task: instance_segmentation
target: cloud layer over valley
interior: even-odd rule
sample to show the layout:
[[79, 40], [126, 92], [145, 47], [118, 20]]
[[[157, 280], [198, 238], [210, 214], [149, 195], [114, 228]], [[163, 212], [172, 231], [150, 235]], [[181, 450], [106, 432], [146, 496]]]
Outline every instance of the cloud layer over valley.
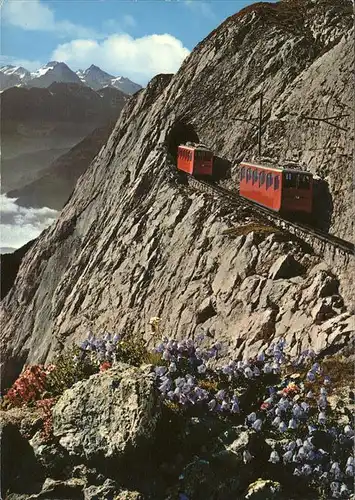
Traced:
[[31, 240], [35, 238], [46, 228], [55, 221], [59, 214], [58, 211], [46, 207], [40, 208], [27, 208], [18, 206], [15, 199], [8, 198], [6, 195], [2, 194], [0, 203], [1, 213], [0, 238], [1, 252], [19, 248]]

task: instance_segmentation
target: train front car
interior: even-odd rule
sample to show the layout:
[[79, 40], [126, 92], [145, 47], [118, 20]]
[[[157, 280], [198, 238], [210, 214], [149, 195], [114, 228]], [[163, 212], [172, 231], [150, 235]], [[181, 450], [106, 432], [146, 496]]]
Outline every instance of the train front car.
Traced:
[[194, 162], [193, 171], [194, 175], [199, 176], [203, 176], [211, 177], [213, 173], [213, 152], [207, 148], [201, 147], [196, 147], [194, 153]]
[[311, 214], [313, 210], [313, 178], [311, 173], [299, 170], [283, 169], [282, 176], [282, 186], [281, 207], [281, 211], [286, 214], [301, 213]]
[[177, 162], [177, 166], [178, 170], [197, 177], [206, 177], [211, 178], [213, 171], [213, 151], [202, 145], [191, 145], [181, 145], [178, 147]]

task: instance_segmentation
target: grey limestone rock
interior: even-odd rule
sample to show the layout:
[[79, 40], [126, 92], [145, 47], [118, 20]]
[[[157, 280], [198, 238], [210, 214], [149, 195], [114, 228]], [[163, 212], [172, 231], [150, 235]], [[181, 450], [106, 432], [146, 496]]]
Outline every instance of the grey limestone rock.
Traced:
[[121, 459], [133, 453], [139, 453], [138, 448], [146, 442], [153, 436], [160, 413], [159, 401], [153, 385], [150, 366], [136, 368], [119, 363], [116, 367], [92, 376], [87, 380], [75, 384], [72, 388], [65, 391], [53, 409], [53, 420], [54, 436], [59, 440], [59, 444], [72, 455], [86, 461], [99, 458], [112, 459]]

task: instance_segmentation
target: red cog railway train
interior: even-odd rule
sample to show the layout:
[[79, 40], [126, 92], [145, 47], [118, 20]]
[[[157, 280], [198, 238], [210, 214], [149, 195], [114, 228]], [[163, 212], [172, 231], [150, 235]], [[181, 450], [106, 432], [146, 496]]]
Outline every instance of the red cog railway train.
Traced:
[[[312, 213], [313, 185], [313, 178], [311, 173], [293, 168], [287, 168], [271, 165], [265, 166], [252, 163], [240, 162], [240, 175], [239, 192], [241, 196], [257, 203], [276, 212], [289, 213], [295, 212]], [[213, 177], [213, 163], [214, 157], [213, 152], [203, 145], [192, 146], [188, 145], [180, 145], [178, 149], [177, 168], [184, 172], [197, 177]]]

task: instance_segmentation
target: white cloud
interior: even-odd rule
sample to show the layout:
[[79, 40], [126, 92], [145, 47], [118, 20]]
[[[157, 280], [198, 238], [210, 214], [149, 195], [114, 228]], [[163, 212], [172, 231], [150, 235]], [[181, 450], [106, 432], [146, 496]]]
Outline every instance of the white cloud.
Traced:
[[104, 40], [99, 42], [92, 39], [79, 39], [59, 45], [52, 55], [51, 59], [63, 61], [73, 68], [78, 69], [82, 67], [87, 67], [91, 64], [96, 64], [109, 73], [116, 75], [126, 76], [139, 83], [145, 83], [155, 75], [161, 73], [175, 73], [189, 52], [187, 48], [183, 46], [182, 42], [171, 35], [167, 34], [159, 35], [155, 34], [135, 39], [127, 34], [110, 35]]
[[2, 7], [2, 19], [7, 23], [25, 30], [32, 31], [47, 31], [54, 32], [61, 37], [76, 37], [81, 38], [90, 37], [101, 38], [104, 36], [93, 30], [73, 23], [67, 20], [57, 20], [52, 9], [38, 0], [7, 0]]
[[55, 210], [45, 207], [39, 209], [20, 207], [15, 203], [16, 199], [12, 199], [3, 194], [0, 198], [1, 217], [0, 234], [0, 243], [2, 248], [19, 248], [29, 241], [35, 238], [47, 227], [55, 221], [60, 213]]
[[197, 14], [199, 14], [207, 18], [211, 19], [215, 19], [216, 17], [214, 12], [210, 4], [203, 1], [197, 0], [185, 0], [185, 5], [195, 12]]

